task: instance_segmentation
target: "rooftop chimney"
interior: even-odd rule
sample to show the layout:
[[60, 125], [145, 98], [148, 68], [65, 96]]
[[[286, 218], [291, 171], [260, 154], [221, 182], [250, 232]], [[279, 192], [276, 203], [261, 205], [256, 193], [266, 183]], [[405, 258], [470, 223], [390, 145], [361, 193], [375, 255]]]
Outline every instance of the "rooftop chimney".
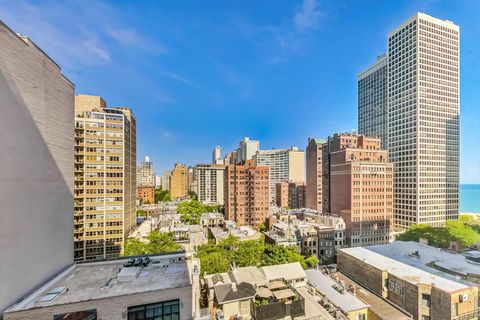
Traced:
[[235, 282], [232, 282], [231, 287], [233, 292], [237, 292], [237, 286]]

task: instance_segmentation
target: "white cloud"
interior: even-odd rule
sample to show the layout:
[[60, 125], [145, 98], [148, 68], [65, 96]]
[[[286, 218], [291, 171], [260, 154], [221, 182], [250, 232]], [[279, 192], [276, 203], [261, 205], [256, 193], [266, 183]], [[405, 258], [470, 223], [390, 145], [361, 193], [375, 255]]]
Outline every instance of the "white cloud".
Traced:
[[323, 17], [323, 13], [317, 8], [317, 4], [316, 0], [304, 0], [302, 6], [297, 9], [293, 19], [296, 29], [301, 32], [309, 31], [314, 29], [318, 26], [319, 20]]
[[117, 43], [125, 47], [131, 47], [137, 50], [142, 49], [157, 53], [163, 53], [168, 51], [155, 40], [151, 40], [147, 38], [125, 22], [120, 11], [106, 3], [90, 1], [86, 2], [81, 1], [61, 2], [54, 1], [39, 4], [24, 0], [9, 1], [0, 0], [0, 18], [15, 31], [29, 37], [57, 62], [64, 67], [78, 68], [82, 65], [91, 65], [108, 64], [111, 59], [111, 52], [118, 49], [110, 46]]

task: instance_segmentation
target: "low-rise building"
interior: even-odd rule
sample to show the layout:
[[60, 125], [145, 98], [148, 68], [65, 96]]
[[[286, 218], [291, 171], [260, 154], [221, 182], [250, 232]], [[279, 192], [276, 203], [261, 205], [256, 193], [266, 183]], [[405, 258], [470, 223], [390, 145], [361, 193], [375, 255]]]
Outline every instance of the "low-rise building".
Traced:
[[284, 212], [278, 212], [271, 221], [278, 221], [271, 224], [269, 232], [266, 233], [265, 238], [266, 243], [286, 246], [293, 245], [297, 245], [299, 253], [316, 256], [322, 264], [326, 264], [334, 262], [336, 249], [344, 247], [346, 242], [345, 237], [345, 223], [340, 216], [323, 213], [309, 209], [300, 209]]
[[449, 270], [454, 271], [458, 267], [464, 272], [469, 269], [465, 261], [458, 266], [461, 260], [439, 249], [416, 243], [396, 241], [390, 244], [365, 247], [344, 248], [337, 251], [337, 261], [338, 269], [373, 292], [410, 313], [414, 319], [424, 320], [429, 319], [441, 320], [456, 319], [478, 319], [478, 286], [462, 279], [462, 277], [442, 270]]
[[155, 203], [155, 187], [151, 186], [137, 186], [137, 197], [141, 202], [143, 204], [151, 204]]
[[169, 319], [191, 319], [195, 316], [196, 306], [193, 293], [197, 291], [193, 280], [199, 271], [198, 261], [193, 261], [190, 256], [183, 253], [150, 256], [140, 262], [138, 258], [133, 261], [125, 259], [79, 264], [74, 264], [26, 298], [5, 311], [3, 315], [5, 320], [48, 319], [106, 319], [113, 320], [136, 319], [148, 319], [153, 316], [162, 316]]
[[322, 297], [321, 304], [327, 308], [333, 310], [337, 319], [340, 318], [340, 313], [349, 320], [367, 320], [369, 306], [359, 299], [352, 293], [347, 291], [347, 289], [343, 283], [323, 273], [319, 270], [311, 269], [305, 271], [308, 277], [308, 281], [311, 285]]
[[200, 224], [205, 231], [209, 230], [207, 229], [209, 228], [218, 227], [222, 228], [225, 227], [225, 220], [223, 214], [219, 213], [206, 213], [202, 215], [200, 219]]
[[260, 240], [260, 233], [250, 227], [246, 226], [240, 226], [232, 228], [227, 228], [213, 227], [208, 229], [208, 238], [214, 240], [215, 243], [219, 243], [222, 240], [230, 236], [233, 236], [237, 238], [241, 241], [250, 240]]
[[299, 289], [306, 286], [306, 275], [300, 264], [298, 262], [273, 266], [233, 268], [231, 272], [204, 276], [204, 285], [210, 311], [219, 318], [228, 319], [239, 317], [243, 319], [283, 319], [287, 317], [307, 317], [305, 305], [305, 298], [299, 293]]

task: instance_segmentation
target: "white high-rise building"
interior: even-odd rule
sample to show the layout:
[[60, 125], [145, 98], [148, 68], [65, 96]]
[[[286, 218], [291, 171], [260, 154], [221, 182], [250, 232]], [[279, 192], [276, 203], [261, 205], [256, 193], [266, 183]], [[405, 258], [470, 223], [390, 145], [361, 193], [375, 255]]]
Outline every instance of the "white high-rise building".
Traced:
[[199, 164], [195, 167], [196, 177], [196, 188], [195, 192], [197, 193], [198, 201], [204, 204], [215, 204], [224, 205], [224, 183], [225, 165], [218, 164]]
[[216, 146], [213, 151], [212, 154], [212, 164], [223, 164], [223, 160], [221, 155], [222, 151], [222, 150], [220, 146]]
[[376, 62], [358, 75], [358, 132], [369, 137], [376, 137], [381, 139], [381, 148], [386, 150], [387, 146], [387, 94], [387, 58], [386, 54], [379, 55]]
[[235, 159], [236, 163], [240, 163], [247, 160], [251, 160], [258, 150], [259, 150], [260, 146], [260, 142], [257, 140], [251, 140], [247, 137], [245, 137], [240, 141], [239, 146], [235, 153]]
[[300, 151], [297, 147], [290, 147], [292, 148], [284, 149], [262, 150], [257, 151], [253, 158], [255, 166], [269, 166], [269, 198], [270, 204], [276, 204], [276, 184], [287, 181], [288, 182], [305, 182], [305, 156], [304, 151]]
[[[443, 225], [445, 221], [458, 218], [459, 190], [459, 108], [460, 95], [459, 86], [459, 27], [450, 21], [437, 19], [422, 13], [417, 13], [388, 34], [387, 71], [387, 102], [384, 106], [387, 117], [387, 122], [383, 129], [377, 128], [378, 132], [387, 131], [388, 150], [390, 159], [394, 164], [394, 224], [396, 228], [404, 229], [413, 224]], [[360, 101], [361, 93], [359, 82], [359, 131], [365, 130], [367, 121], [362, 122], [360, 113], [368, 114], [365, 109], [375, 109], [383, 105], [380, 98], [380, 103], [367, 104]], [[375, 91], [367, 94], [371, 96], [382, 96], [384, 92], [383, 85], [373, 80], [369, 89]], [[378, 81], [383, 82], [379, 77]]]
[[162, 186], [162, 177], [158, 175], [155, 175], [155, 187], [157, 188], [161, 188]]
[[162, 178], [161, 180], [162, 184], [161, 186], [162, 190], [170, 190], [170, 178], [172, 173], [170, 170], [165, 170], [163, 173]]

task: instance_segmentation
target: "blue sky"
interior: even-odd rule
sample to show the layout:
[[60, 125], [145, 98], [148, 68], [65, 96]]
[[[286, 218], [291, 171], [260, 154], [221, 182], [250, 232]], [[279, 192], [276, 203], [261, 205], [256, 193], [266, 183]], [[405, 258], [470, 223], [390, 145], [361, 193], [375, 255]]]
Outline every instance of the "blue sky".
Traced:
[[29, 36], [61, 66], [64, 72], [76, 85], [76, 92], [103, 96], [109, 105], [131, 106], [137, 118], [138, 161], [146, 155], [150, 155], [158, 172], [170, 168], [178, 161], [191, 165], [210, 161], [212, 148], [220, 144], [226, 152], [232, 150], [243, 136], [261, 140], [261, 148], [298, 146], [304, 150], [308, 137], [325, 137], [333, 133], [355, 129], [357, 113], [357, 73], [370, 64], [386, 49], [386, 33], [418, 11], [453, 21], [461, 27], [461, 182], [466, 183], [480, 183], [479, 147], [480, 135], [480, 41], [480, 1], [321, 1], [317, 0], [255, 1], [50, 1], [0, 0], [0, 18], [16, 31]]

